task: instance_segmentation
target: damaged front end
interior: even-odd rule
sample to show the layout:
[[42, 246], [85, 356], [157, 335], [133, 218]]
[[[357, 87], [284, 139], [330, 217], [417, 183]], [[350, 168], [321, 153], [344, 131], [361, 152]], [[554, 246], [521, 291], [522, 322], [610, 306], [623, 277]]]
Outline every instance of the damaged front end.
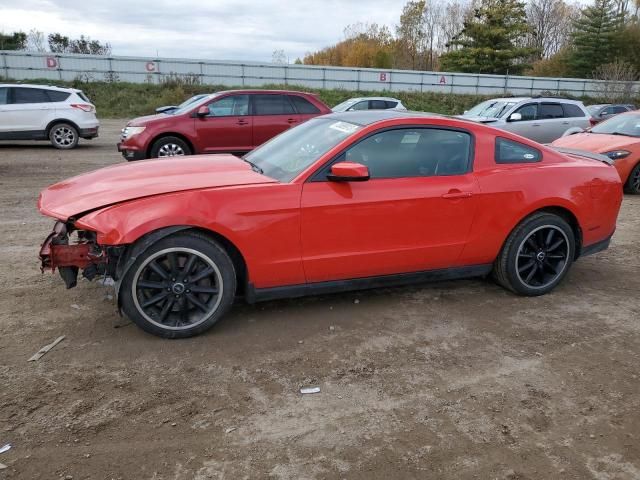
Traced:
[[76, 287], [78, 274], [81, 268], [83, 277], [91, 280], [100, 275], [113, 277], [121, 247], [107, 247], [97, 244], [97, 236], [95, 232], [75, 229], [72, 222], [57, 221], [54, 226], [53, 230], [43, 243], [40, 250], [41, 268], [43, 272], [49, 269], [53, 272], [57, 268], [67, 288]]

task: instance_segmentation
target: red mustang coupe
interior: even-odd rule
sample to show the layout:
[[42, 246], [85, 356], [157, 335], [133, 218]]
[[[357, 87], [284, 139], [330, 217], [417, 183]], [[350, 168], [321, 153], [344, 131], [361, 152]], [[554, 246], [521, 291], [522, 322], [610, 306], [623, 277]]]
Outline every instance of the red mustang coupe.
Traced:
[[188, 337], [209, 329], [230, 307], [238, 294], [250, 302], [263, 300], [440, 279], [493, 275], [502, 286], [521, 295], [541, 295], [551, 290], [561, 281], [576, 258], [607, 248], [615, 227], [622, 196], [621, 180], [607, 157], [575, 151], [559, 152], [510, 133], [459, 119], [394, 111], [369, 111], [332, 114], [315, 118], [272, 139], [242, 159], [230, 155], [196, 156], [175, 161], [153, 160], [109, 167], [55, 184], [40, 194], [39, 210], [58, 221], [40, 251], [43, 268], [58, 268], [68, 287], [74, 286], [79, 268], [88, 279], [102, 274], [115, 278], [119, 308], [144, 330], [166, 338]]

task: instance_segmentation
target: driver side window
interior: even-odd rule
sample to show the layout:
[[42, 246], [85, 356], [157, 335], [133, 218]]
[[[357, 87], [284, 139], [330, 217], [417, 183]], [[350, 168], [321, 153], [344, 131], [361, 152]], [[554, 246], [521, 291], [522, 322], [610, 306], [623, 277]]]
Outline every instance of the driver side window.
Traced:
[[210, 112], [208, 116], [211, 117], [238, 116], [248, 115], [249, 107], [249, 100], [248, 95], [231, 95], [209, 103], [208, 105]]
[[349, 149], [340, 157], [343, 161], [360, 163], [368, 167], [371, 178], [393, 178], [459, 175], [469, 172], [471, 156], [471, 136], [466, 132], [433, 128], [414, 128], [389, 130], [375, 134], [365, 139]]
[[514, 113], [519, 113], [522, 117], [520, 121], [529, 121], [536, 120], [538, 112], [538, 104], [527, 104], [517, 109]]

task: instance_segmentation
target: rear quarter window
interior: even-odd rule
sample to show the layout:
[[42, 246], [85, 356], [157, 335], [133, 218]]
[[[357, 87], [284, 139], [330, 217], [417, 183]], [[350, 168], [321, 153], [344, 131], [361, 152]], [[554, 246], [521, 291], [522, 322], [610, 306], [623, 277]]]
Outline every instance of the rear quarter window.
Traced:
[[541, 161], [542, 155], [540, 151], [534, 148], [515, 141], [510, 140], [497, 136], [495, 146], [495, 162], [498, 164], [512, 164], [533, 163]]
[[64, 101], [70, 96], [70, 92], [65, 92], [49, 90], [47, 93], [48, 97], [51, 102], [60, 102]]

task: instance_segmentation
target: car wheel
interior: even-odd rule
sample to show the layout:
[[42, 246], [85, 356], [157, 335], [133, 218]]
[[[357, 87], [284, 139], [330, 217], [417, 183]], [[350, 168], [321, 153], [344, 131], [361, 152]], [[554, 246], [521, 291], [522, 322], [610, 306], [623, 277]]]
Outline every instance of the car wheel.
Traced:
[[532, 296], [542, 295], [550, 291], [558, 285], [567, 273], [575, 255], [575, 238], [572, 228], [562, 217], [548, 213], [538, 213], [532, 215], [519, 224], [510, 234], [494, 264], [494, 276], [498, 283], [510, 290], [521, 295]]
[[236, 289], [236, 273], [230, 257], [219, 244], [205, 236], [197, 233], [180, 233], [159, 240], [138, 257], [123, 279], [120, 289], [122, 309], [129, 318], [145, 331], [164, 338], [184, 338], [197, 335], [209, 329], [226, 313], [233, 303]]
[[73, 149], [78, 145], [79, 137], [77, 129], [72, 125], [65, 123], [60, 123], [53, 125], [49, 131], [49, 140], [54, 147], [58, 149]]
[[640, 162], [632, 170], [625, 184], [625, 192], [632, 194], [640, 194]]
[[191, 155], [191, 150], [185, 141], [176, 137], [165, 137], [156, 141], [153, 145], [151, 151], [151, 158], [162, 158], [176, 156]]

